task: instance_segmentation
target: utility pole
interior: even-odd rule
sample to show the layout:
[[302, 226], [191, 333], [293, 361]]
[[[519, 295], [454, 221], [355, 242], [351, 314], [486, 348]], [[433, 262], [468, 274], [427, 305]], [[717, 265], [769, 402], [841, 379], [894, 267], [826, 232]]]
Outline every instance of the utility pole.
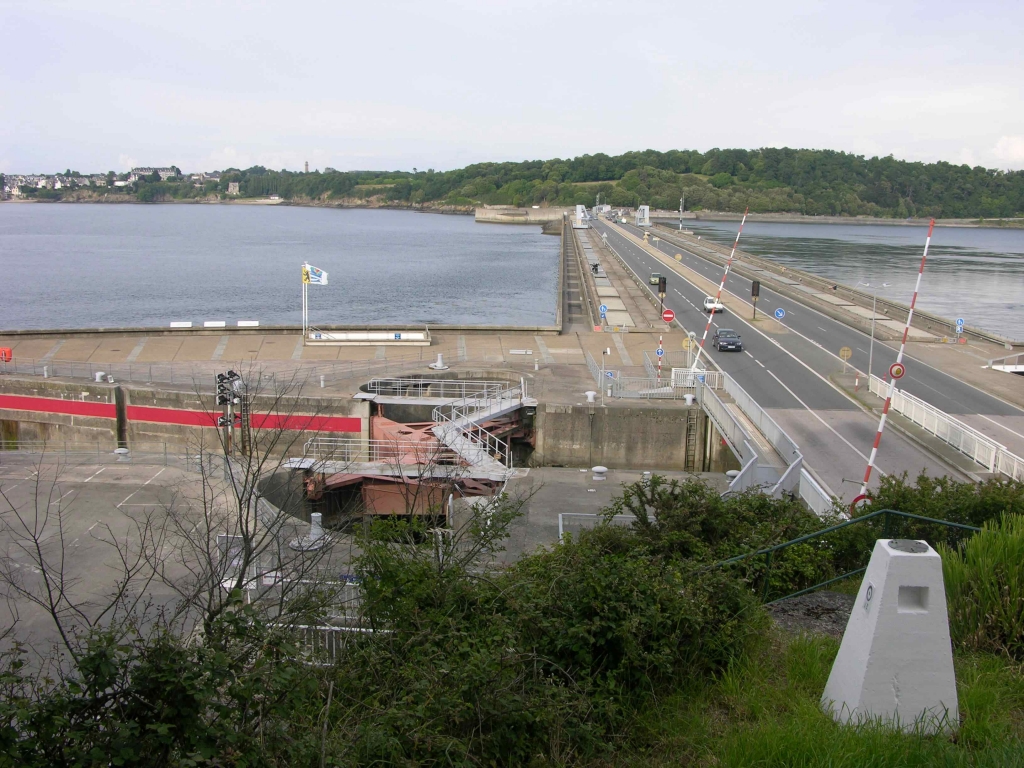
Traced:
[[685, 194], [683, 194], [680, 199], [680, 206], [679, 227], [680, 232], [683, 227], [683, 214], [684, 210]]

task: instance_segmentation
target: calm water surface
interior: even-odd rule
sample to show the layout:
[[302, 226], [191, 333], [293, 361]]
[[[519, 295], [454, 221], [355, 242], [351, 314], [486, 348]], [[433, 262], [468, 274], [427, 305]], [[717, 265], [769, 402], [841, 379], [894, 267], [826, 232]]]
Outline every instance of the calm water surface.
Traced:
[[[917, 307], [950, 318], [963, 317], [966, 323], [1020, 340], [1024, 339], [1024, 230], [935, 227]], [[785, 265], [816, 273], [849, 285], [890, 283], [889, 287], [879, 288], [879, 295], [908, 304], [911, 299], [927, 231], [926, 228], [899, 226], [764, 223], [750, 222], [745, 225], [739, 248]], [[739, 222], [689, 222], [685, 225], [699, 235], [731, 247]]]
[[329, 286], [309, 288], [311, 324], [418, 324], [423, 323], [537, 325], [554, 323], [557, 294], [559, 238], [540, 234], [540, 227], [476, 224], [471, 216], [430, 215], [404, 211], [323, 209], [279, 206], [177, 205], [0, 204], [0, 328], [166, 326], [170, 321], [258, 320], [263, 324], [299, 324], [301, 320], [301, 265], [305, 260], [329, 273]]

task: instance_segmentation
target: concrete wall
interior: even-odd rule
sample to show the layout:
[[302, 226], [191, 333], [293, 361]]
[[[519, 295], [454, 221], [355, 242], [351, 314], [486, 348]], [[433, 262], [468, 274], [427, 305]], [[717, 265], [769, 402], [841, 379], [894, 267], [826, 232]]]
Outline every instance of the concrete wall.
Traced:
[[571, 208], [518, 208], [510, 206], [476, 207], [475, 214], [475, 221], [483, 223], [538, 224], [553, 221], [561, 221], [564, 214], [571, 212]]
[[[98, 443], [105, 448], [116, 448], [117, 428], [115, 397], [115, 385], [59, 382], [45, 379], [0, 377], [0, 429], [5, 443], [21, 442], [76, 443]], [[12, 407], [21, 404], [25, 407]]]

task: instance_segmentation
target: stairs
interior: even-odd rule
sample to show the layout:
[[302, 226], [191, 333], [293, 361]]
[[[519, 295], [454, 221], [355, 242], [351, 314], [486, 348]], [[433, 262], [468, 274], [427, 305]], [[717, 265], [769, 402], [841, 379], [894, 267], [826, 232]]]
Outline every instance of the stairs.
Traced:
[[506, 479], [512, 474], [512, 465], [510, 447], [505, 441], [491, 434], [481, 427], [481, 423], [512, 412], [521, 407], [524, 399], [521, 386], [515, 386], [493, 393], [483, 393], [464, 398], [434, 409], [433, 420], [437, 423], [430, 429], [441, 443], [453, 450], [471, 467], [478, 473], [483, 473], [495, 479]]

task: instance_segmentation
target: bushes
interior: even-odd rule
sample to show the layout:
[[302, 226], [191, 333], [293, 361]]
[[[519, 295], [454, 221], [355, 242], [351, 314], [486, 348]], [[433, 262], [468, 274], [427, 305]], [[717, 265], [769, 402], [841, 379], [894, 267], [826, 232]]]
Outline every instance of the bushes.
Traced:
[[1024, 515], [1006, 515], [997, 522], [986, 522], [982, 529], [957, 550], [938, 544], [942, 557], [952, 640], [963, 648], [1005, 654], [1017, 660], [1024, 660]]

